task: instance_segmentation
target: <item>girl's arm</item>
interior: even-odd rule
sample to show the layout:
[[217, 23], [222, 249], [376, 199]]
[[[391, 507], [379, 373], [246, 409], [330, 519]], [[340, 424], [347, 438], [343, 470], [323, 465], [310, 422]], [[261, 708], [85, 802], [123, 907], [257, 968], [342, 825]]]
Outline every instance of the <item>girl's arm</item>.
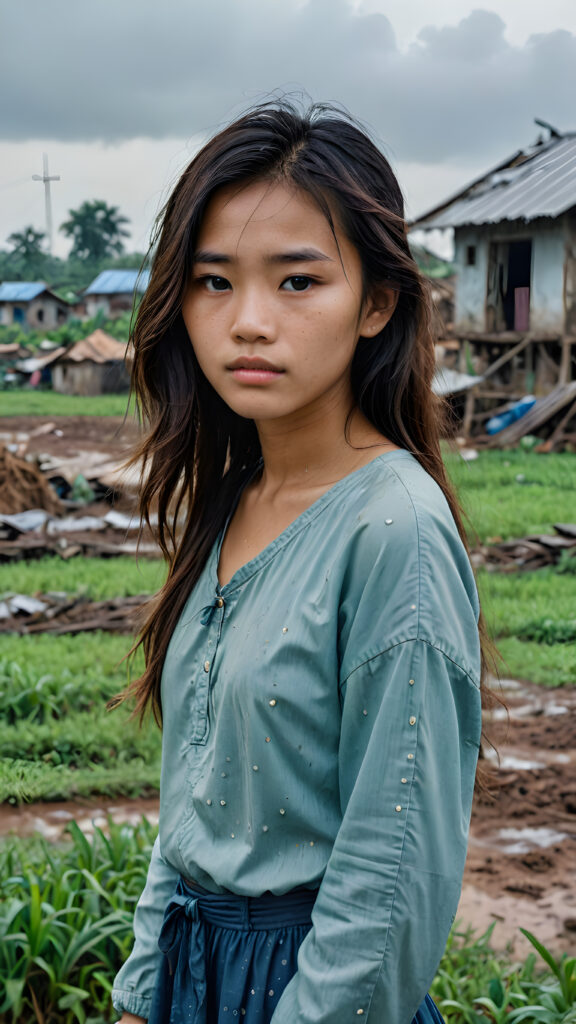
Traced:
[[121, 1019], [123, 1024], [148, 1018], [156, 975], [162, 956], [157, 944], [166, 906], [176, 887], [179, 874], [162, 858], [158, 838], [154, 845], [145, 887], [136, 909], [134, 919], [134, 930], [135, 940], [132, 952], [114, 980], [112, 1000], [115, 1009], [125, 1015]]
[[481, 727], [480, 693], [475, 681], [444, 652], [425, 640], [405, 640], [359, 664], [344, 682], [340, 758], [340, 778], [343, 818], [313, 913], [313, 927], [300, 949], [297, 973], [287, 987], [273, 1016], [273, 1024], [338, 1024], [360, 1018], [368, 1024], [410, 1024], [429, 987], [439, 963], [457, 907], [466, 852], [468, 828]]

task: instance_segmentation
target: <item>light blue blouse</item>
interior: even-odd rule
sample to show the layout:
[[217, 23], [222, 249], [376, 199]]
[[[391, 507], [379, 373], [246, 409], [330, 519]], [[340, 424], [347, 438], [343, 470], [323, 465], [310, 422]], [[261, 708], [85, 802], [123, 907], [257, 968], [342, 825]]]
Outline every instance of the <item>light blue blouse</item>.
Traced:
[[300, 949], [298, 969], [275, 1010], [272, 1024], [343, 1024], [360, 1016], [369, 1024], [409, 1024], [434, 977], [457, 906], [462, 878], [481, 725], [477, 592], [469, 562], [441, 490], [410, 454], [396, 450], [381, 456], [335, 484], [221, 589], [216, 578], [220, 544], [216, 544], [170, 641], [161, 684], [164, 727], [159, 838], [154, 848], [147, 883], [135, 915], [135, 946], [114, 984], [114, 1007], [146, 1017], [159, 959], [156, 942], [165, 908], [180, 873], [209, 890], [255, 896], [320, 885], [311, 930]]

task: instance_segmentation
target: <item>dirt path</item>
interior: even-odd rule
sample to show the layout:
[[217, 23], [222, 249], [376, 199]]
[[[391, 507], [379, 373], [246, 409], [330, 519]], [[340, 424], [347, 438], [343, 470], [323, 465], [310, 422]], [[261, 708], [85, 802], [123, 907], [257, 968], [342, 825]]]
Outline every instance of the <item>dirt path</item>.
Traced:
[[[503, 949], [509, 942], [517, 955], [525, 955], [531, 948], [519, 931], [520, 926], [532, 931], [550, 948], [573, 953], [576, 946], [576, 688], [548, 690], [528, 684], [505, 681], [504, 695], [509, 707], [509, 724], [502, 709], [496, 709], [491, 729], [500, 752], [496, 797], [477, 799], [474, 807], [469, 851], [458, 917], [461, 923], [482, 931], [496, 920], [492, 944]], [[116, 821], [135, 822], [142, 813], [156, 824], [158, 816], [158, 800], [149, 799], [126, 802], [105, 800], [95, 802], [42, 804], [19, 807], [0, 806], [0, 836], [12, 832], [26, 836], [38, 831], [51, 841], [60, 837], [66, 825], [73, 817], [87, 833], [96, 825], [105, 826], [107, 813]]]

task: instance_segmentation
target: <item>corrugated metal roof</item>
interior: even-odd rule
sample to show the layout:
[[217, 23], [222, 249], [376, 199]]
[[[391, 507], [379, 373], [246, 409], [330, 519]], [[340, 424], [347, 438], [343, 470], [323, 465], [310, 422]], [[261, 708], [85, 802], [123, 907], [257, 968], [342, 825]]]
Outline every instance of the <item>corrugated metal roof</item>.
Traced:
[[456, 227], [465, 225], [495, 223], [505, 220], [531, 220], [541, 217], [556, 217], [576, 205], [576, 133], [571, 133], [534, 147], [524, 152], [514, 154], [511, 158], [468, 186], [454, 197], [420, 217], [412, 226], [425, 229]]
[[11, 282], [5, 281], [0, 286], [0, 301], [13, 302], [27, 302], [32, 300], [43, 292], [47, 290], [47, 285], [42, 282]]
[[136, 290], [140, 293], [144, 292], [148, 286], [150, 274], [148, 270], [141, 271], [135, 270], [108, 270], [100, 273], [85, 291], [85, 295], [97, 294], [101, 295], [112, 294], [131, 294]]

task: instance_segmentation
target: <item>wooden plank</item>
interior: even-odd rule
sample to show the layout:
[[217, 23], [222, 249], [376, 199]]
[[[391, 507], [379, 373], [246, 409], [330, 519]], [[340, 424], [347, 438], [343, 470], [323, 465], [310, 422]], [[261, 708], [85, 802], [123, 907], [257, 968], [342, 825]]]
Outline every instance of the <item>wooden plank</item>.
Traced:
[[500, 357], [483, 372], [484, 379], [496, 373], [499, 369], [511, 360], [528, 346], [533, 340], [531, 335], [528, 334], [511, 349]]

